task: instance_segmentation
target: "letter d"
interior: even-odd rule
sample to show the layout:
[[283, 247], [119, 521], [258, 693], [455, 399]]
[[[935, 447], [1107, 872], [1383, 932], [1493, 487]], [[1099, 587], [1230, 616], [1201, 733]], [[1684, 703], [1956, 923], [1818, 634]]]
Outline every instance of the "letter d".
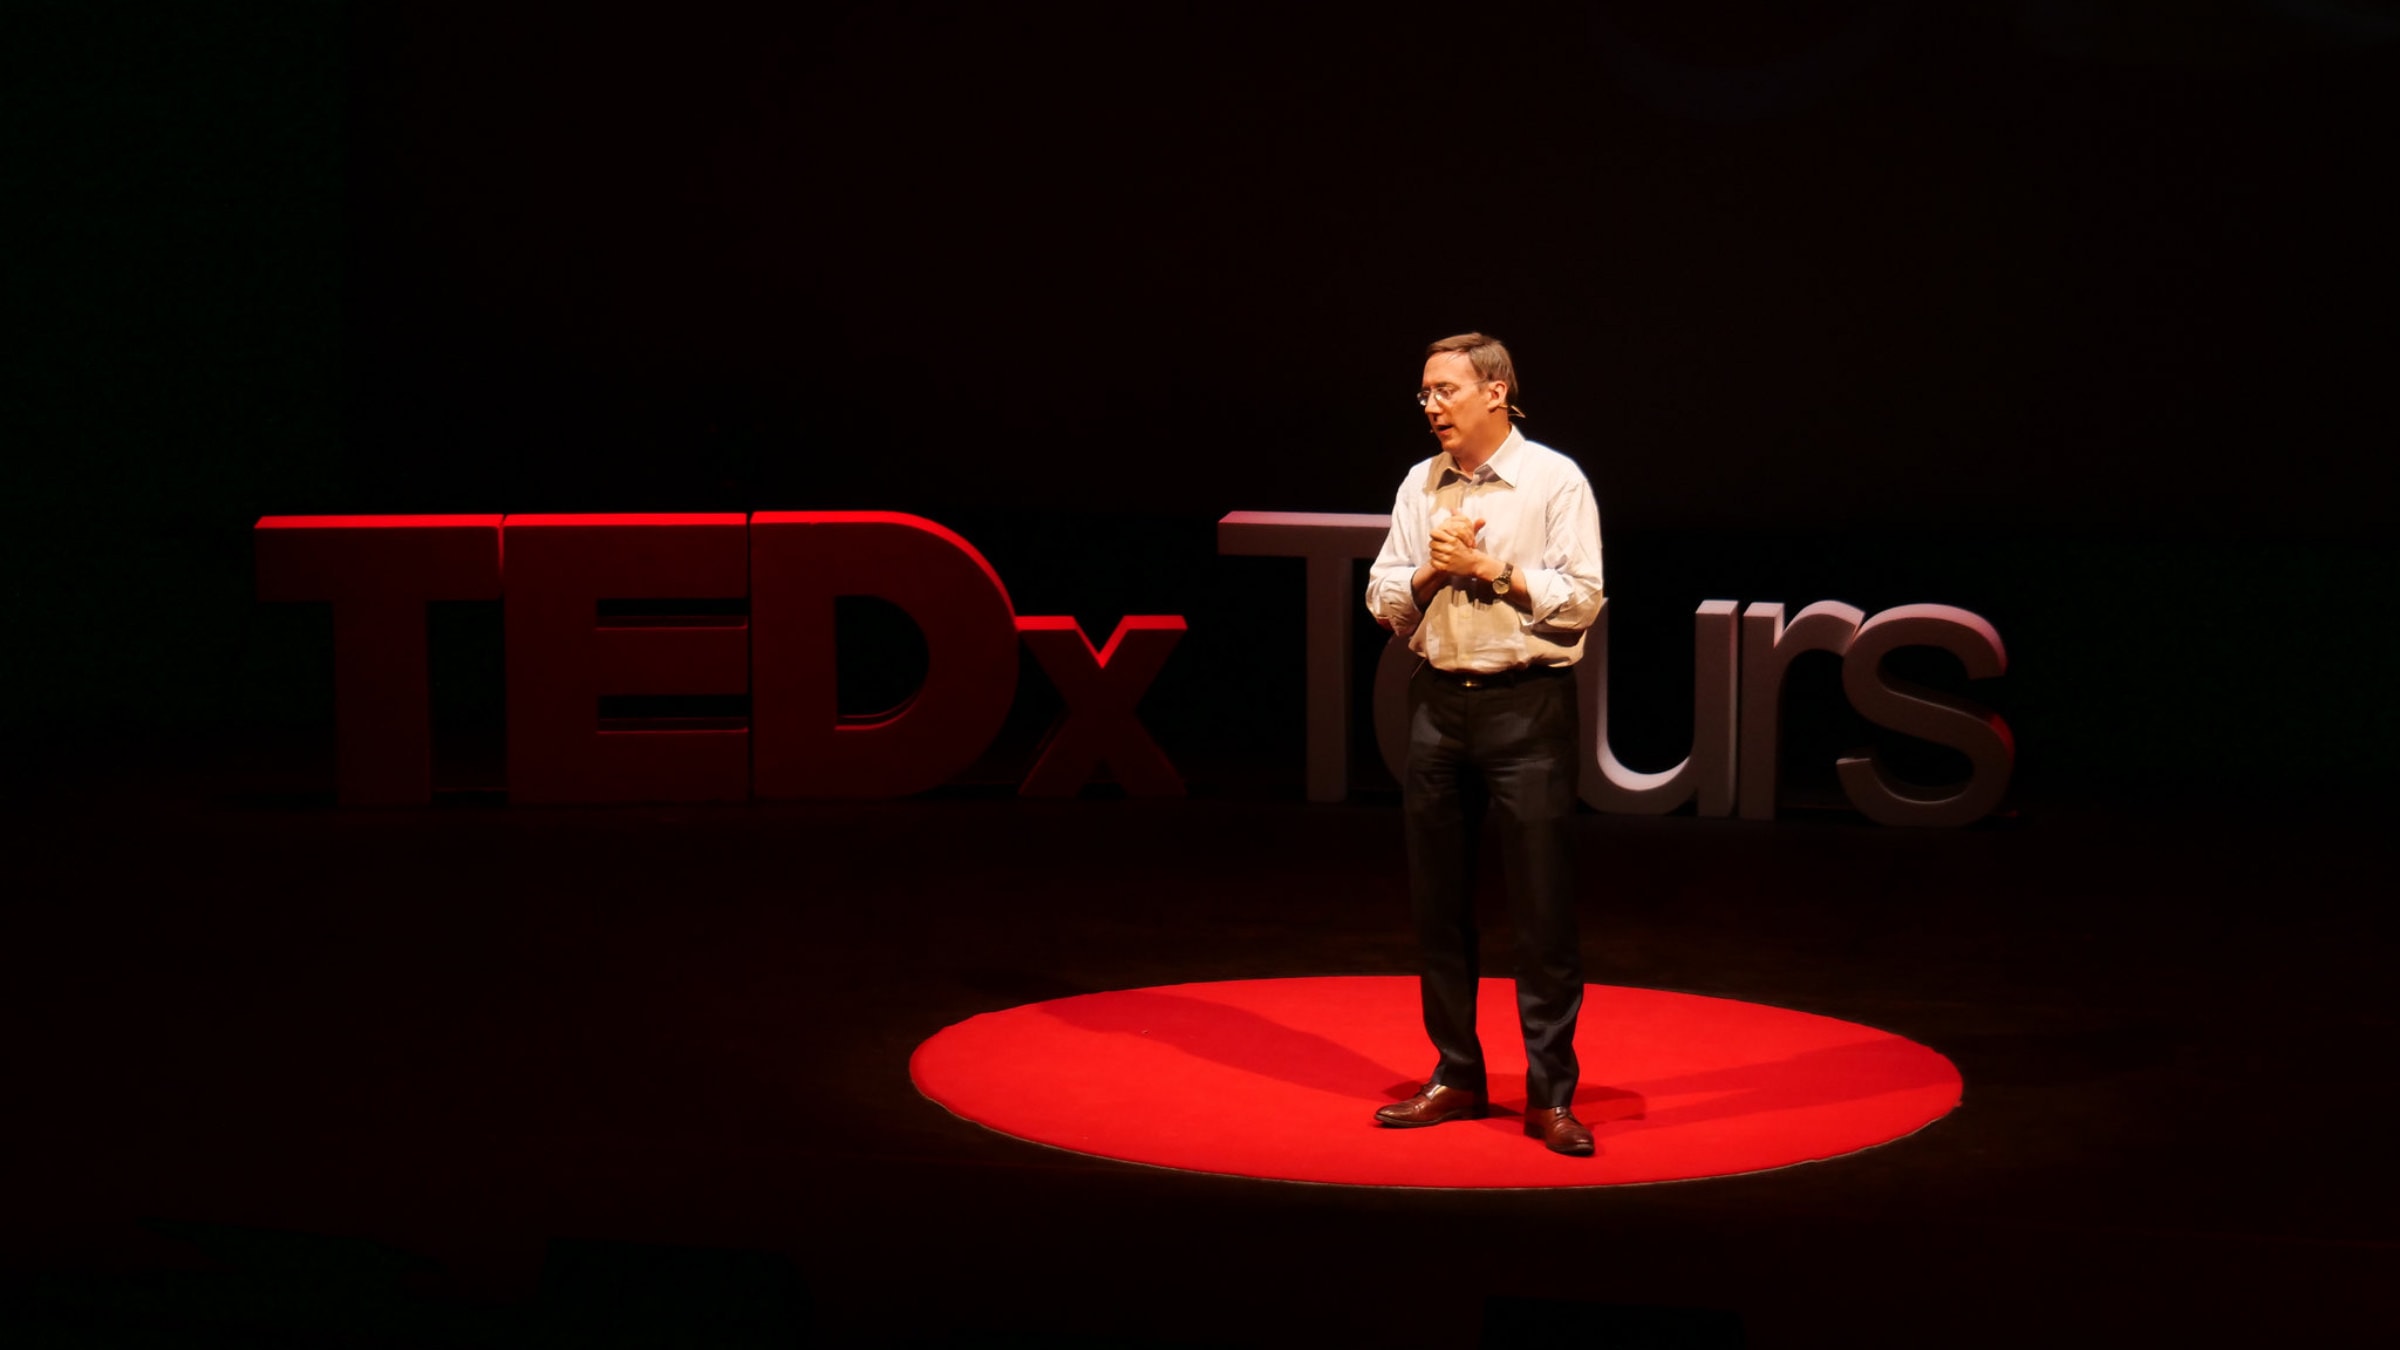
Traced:
[[[962, 537], [926, 519], [890, 512], [780, 512], [753, 514], [751, 527], [753, 794], [757, 797], [892, 797], [940, 786], [973, 762], [998, 734], [1014, 698], [1019, 644], [1012, 603], [990, 563]], [[872, 596], [897, 605], [917, 623], [925, 639], [929, 662], [924, 684], [910, 700], [881, 721], [844, 721], [837, 703], [834, 601], [843, 595]]]

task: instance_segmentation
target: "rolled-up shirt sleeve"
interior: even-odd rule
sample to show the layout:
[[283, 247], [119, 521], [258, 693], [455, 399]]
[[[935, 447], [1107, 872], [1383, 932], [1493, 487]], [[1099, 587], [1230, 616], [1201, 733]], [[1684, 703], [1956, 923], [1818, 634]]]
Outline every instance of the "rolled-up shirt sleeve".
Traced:
[[1598, 614], [1604, 592], [1600, 528], [1596, 502], [1588, 482], [1579, 475], [1548, 498], [1542, 565], [1522, 571], [1531, 604], [1522, 619], [1523, 626], [1565, 631], [1586, 630]]
[[1404, 484], [1395, 499], [1388, 533], [1378, 557], [1371, 566], [1365, 600], [1367, 609], [1378, 622], [1404, 637], [1413, 633], [1423, 617], [1414, 595], [1413, 577], [1428, 552], [1417, 503], [1411, 500], [1411, 484]]

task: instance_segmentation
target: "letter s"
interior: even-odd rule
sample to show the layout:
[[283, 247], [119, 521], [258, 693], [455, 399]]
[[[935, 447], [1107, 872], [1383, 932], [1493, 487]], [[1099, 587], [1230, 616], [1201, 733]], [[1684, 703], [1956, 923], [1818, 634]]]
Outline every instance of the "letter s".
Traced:
[[1890, 652], [1909, 646], [1935, 646], [1959, 658], [1969, 679], [1993, 678], [2006, 671], [2006, 653], [1996, 629], [1978, 615], [1951, 606], [1903, 605], [1877, 614], [1860, 627], [1843, 658], [1842, 680], [1846, 696], [1860, 715], [1876, 725], [1962, 752], [1971, 766], [1962, 782], [1937, 786], [1911, 784], [1894, 778], [1872, 753], [1838, 760], [1838, 776], [1853, 806], [1880, 824], [1936, 827], [1965, 825], [1986, 815], [2002, 800], [2013, 769], [2013, 737], [2005, 722], [1988, 708], [1893, 677], [1882, 669]]

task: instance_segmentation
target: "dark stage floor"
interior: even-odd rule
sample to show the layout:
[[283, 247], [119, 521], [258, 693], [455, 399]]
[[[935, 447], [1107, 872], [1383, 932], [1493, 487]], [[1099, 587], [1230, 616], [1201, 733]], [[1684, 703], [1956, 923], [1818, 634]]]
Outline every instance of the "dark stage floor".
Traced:
[[912, 1091], [905, 1066], [918, 1041], [971, 1014], [1070, 992], [1218, 978], [1408, 971], [1396, 809], [1223, 794], [1167, 803], [961, 795], [886, 804], [544, 811], [474, 804], [372, 814], [149, 781], [92, 785], [27, 807], [4, 915], [10, 1105], [4, 1235], [12, 1344], [1266, 1344], [1473, 1343], [1487, 1319], [1557, 1344], [1796, 1346], [2343, 1344], [2391, 1329], [2393, 1280], [2389, 874], [2379, 812], [2311, 822], [2230, 810], [2047, 808], [1963, 832], [1906, 833], [1830, 816], [1774, 824], [1585, 817], [1589, 978], [1780, 1004], [1891, 1029], [1949, 1054], [1966, 1077], [1961, 1109], [1913, 1139], [1829, 1163], [1718, 1181], [1568, 1192], [1437, 1193], [1316, 1187], [1164, 1172], [1046, 1150], [956, 1120]]

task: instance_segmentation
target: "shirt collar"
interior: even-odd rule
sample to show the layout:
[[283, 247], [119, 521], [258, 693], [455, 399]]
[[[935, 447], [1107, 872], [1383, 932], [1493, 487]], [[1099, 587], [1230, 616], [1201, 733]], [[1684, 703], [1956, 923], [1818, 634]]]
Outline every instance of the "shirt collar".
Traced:
[[[1504, 483], [1515, 485], [1514, 470], [1520, 456], [1519, 451], [1524, 443], [1519, 429], [1512, 425], [1508, 435], [1482, 467], [1489, 470], [1492, 477]], [[1477, 475], [1460, 471], [1452, 454], [1445, 450], [1435, 460], [1432, 467], [1433, 486], [1438, 488], [1451, 473], [1472, 482]]]

